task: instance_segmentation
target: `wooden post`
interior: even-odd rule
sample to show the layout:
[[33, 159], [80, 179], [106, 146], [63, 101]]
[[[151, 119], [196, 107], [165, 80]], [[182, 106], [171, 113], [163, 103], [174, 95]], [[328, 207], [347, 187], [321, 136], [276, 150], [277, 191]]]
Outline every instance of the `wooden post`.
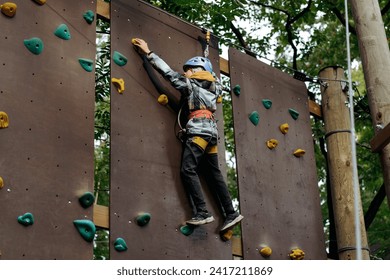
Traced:
[[[327, 86], [321, 87], [322, 99], [322, 113], [325, 125], [326, 139], [328, 154], [328, 162], [334, 214], [339, 257], [342, 260], [353, 259], [357, 259], [354, 216], [355, 212], [354, 205], [353, 168], [352, 164], [351, 129], [349, 110], [347, 106], [347, 96], [343, 91], [340, 81], [333, 81], [345, 79], [343, 69], [338, 67], [330, 67], [322, 70], [319, 75], [326, 82]], [[361, 235], [362, 259], [369, 259], [369, 253], [363, 215], [359, 192], [359, 208], [358, 212], [359, 216], [361, 231]]]
[[[380, 9], [378, 1], [356, 0], [350, 0], [352, 9], [362, 62], [370, 109], [373, 125], [377, 134], [390, 123], [390, 81], [389, 77], [390, 69], [390, 53]], [[385, 187], [387, 195], [389, 207], [390, 207], [390, 145], [388, 145], [381, 150], [381, 160]]]

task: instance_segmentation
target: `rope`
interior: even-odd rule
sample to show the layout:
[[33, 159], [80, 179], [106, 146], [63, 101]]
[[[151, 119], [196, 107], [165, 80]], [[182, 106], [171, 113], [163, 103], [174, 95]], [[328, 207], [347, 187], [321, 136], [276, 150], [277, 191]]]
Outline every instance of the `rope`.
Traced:
[[352, 89], [351, 68], [351, 59], [349, 33], [348, 3], [349, 1], [345, 0], [345, 19], [346, 33], [347, 53], [348, 75], [348, 82], [349, 86], [348, 90], [349, 94], [350, 118], [351, 126], [351, 136], [352, 158], [353, 175], [354, 205], [354, 213], [355, 229], [355, 233], [357, 256], [357, 260], [361, 260], [362, 256], [361, 231], [359, 215], [360, 211], [359, 210], [359, 187], [357, 167], [356, 153], [355, 132], [354, 114], [353, 93]]

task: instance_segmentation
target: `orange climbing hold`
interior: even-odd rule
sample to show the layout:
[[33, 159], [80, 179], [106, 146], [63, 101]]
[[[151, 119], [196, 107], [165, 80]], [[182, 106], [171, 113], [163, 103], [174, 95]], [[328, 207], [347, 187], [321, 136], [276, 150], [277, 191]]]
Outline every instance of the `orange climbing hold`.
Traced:
[[305, 153], [305, 150], [301, 149], [296, 149], [298, 150], [294, 151], [294, 156], [298, 157], [302, 157]]
[[2, 177], [0, 177], [0, 188], [1, 190], [4, 186], [4, 182]]
[[0, 128], [7, 128], [9, 125], [9, 120], [8, 115], [4, 112], [0, 111]]
[[271, 248], [267, 246], [268, 247], [264, 247], [258, 252], [264, 257], [270, 257], [272, 253], [272, 249]]
[[14, 3], [10, 2], [7, 2], [1, 5], [0, 6], [1, 12], [5, 15], [9, 17], [14, 17], [16, 13], [17, 7], [18, 6]]
[[269, 149], [273, 149], [276, 148], [277, 144], [278, 146], [278, 140], [274, 139], [271, 139], [267, 141], [266, 144]]
[[32, 0], [35, 2], [41, 5], [44, 5], [46, 2], [46, 0]]
[[222, 233], [221, 234], [221, 239], [226, 242], [227, 241], [228, 241], [232, 238], [233, 234], [233, 231], [230, 229]]
[[280, 131], [284, 134], [287, 134], [289, 127], [288, 123], [285, 123], [279, 126], [281, 127], [279, 127]]
[[125, 89], [125, 84], [123, 79], [121, 78], [112, 78], [112, 80], [111, 80], [114, 85], [119, 93], [123, 93]]
[[298, 248], [294, 249], [293, 249], [289, 255], [289, 257], [293, 260], [303, 260], [305, 255], [304, 251]]
[[165, 94], [161, 94], [158, 98], [158, 103], [165, 106], [166, 105], [168, 104], [168, 98]]

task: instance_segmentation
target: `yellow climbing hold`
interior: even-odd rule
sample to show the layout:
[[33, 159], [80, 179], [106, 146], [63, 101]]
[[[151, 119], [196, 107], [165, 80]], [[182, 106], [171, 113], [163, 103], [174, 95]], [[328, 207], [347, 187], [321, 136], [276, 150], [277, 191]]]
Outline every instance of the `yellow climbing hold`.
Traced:
[[217, 102], [218, 103], [222, 103], [222, 101], [223, 99], [221, 95], [219, 97], [218, 95]]
[[32, 0], [35, 2], [41, 5], [44, 5], [46, 2], [46, 0]]
[[294, 249], [293, 249], [289, 255], [289, 257], [293, 260], [303, 260], [305, 255], [304, 251], [298, 248]]
[[269, 149], [273, 149], [276, 148], [277, 144], [278, 146], [278, 141], [275, 139], [271, 139], [267, 141], [266, 144]]
[[263, 257], [267, 257], [271, 256], [272, 252], [272, 249], [271, 248], [267, 246], [268, 247], [263, 247], [259, 252]]
[[168, 98], [165, 94], [161, 94], [158, 98], [158, 103], [165, 106], [166, 105], [168, 104]]
[[287, 134], [289, 127], [288, 123], [285, 123], [279, 126], [281, 127], [279, 127], [280, 131], [284, 134]]
[[137, 42], [135, 38], [132, 38], [131, 41], [132, 44], [136, 44], [136, 42]]
[[221, 232], [221, 237], [224, 242], [225, 240], [225, 242], [230, 240], [231, 239], [233, 235], [233, 231], [230, 229], [226, 231], [222, 233]]
[[294, 151], [294, 156], [298, 157], [302, 157], [305, 153], [305, 150], [301, 149], [298, 149]]
[[125, 89], [125, 84], [123, 79], [121, 78], [112, 78], [111, 80], [114, 85], [119, 93], [123, 93]]
[[3, 3], [5, 4], [0, 5], [1, 12], [5, 15], [9, 17], [13, 17], [16, 13], [17, 5], [15, 3], [9, 2]]
[[9, 125], [9, 120], [8, 116], [5, 112], [1, 112], [0, 110], [0, 128], [7, 128]]
[[0, 189], [4, 187], [4, 182], [2, 177], [0, 177]]

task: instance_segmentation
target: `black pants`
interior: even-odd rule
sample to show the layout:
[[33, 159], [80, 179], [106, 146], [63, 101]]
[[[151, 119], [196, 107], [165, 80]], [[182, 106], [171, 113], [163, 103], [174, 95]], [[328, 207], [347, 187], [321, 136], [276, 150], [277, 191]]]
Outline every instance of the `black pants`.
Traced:
[[[227, 186], [219, 168], [218, 159], [218, 155], [216, 150], [217, 140], [211, 137], [203, 137], [200, 139], [196, 136], [190, 136], [183, 142], [183, 149], [181, 167], [181, 176], [183, 183], [187, 190], [193, 202], [197, 212], [207, 211], [207, 209], [198, 173], [201, 169], [208, 185], [217, 196], [226, 215], [231, 214], [235, 212]], [[193, 140], [195, 139], [201, 140], [201, 142]]]

